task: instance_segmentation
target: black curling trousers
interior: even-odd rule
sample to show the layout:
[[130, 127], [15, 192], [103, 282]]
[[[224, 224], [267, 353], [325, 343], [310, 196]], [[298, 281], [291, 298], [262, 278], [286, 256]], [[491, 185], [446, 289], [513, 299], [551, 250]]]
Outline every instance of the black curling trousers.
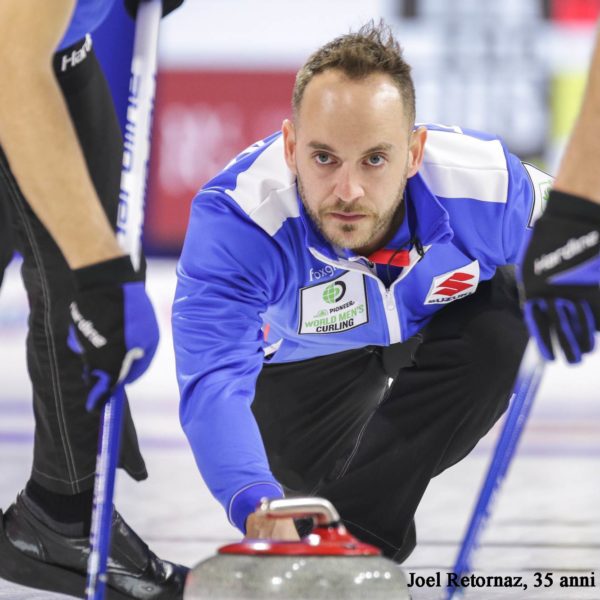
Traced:
[[[72, 275], [59, 249], [24, 199], [4, 154], [0, 147], [0, 281], [3, 269], [15, 248], [23, 255], [22, 277], [27, 293], [30, 309], [27, 343], [27, 364], [32, 385], [35, 422], [34, 455], [31, 478], [45, 488], [60, 494], [71, 495], [93, 489], [98, 435], [99, 416], [86, 413], [85, 405], [88, 389], [82, 378], [82, 361], [68, 348], [69, 306], [73, 292]], [[110, 92], [90, 42], [83, 41], [56, 54], [54, 62], [55, 72], [66, 101], [93, 183], [111, 222], [116, 224], [122, 154], [122, 139]], [[130, 412], [126, 405], [120, 465], [135, 479], [144, 479], [147, 475]]]
[[506, 410], [528, 335], [521, 316], [514, 277], [510, 269], [500, 269], [491, 281], [481, 283], [475, 295], [445, 306], [420, 333], [406, 342], [385, 348], [372, 346], [294, 363], [265, 366], [259, 377], [253, 409], [259, 425], [273, 472], [289, 495], [319, 495], [332, 501], [348, 529], [360, 539], [379, 547], [385, 555], [401, 563], [416, 546], [414, 514], [431, 478], [463, 459]]

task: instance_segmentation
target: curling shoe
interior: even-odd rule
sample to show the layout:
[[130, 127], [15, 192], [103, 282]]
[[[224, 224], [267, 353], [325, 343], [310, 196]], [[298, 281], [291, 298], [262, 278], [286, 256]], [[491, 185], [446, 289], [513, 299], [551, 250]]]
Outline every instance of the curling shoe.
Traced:
[[[19, 494], [16, 501], [4, 514], [0, 510], [0, 577], [18, 584], [81, 598], [85, 597], [87, 562], [90, 550], [88, 538], [68, 538], [49, 528], [32, 513]], [[115, 510], [112, 523], [111, 546], [107, 572], [106, 600], [181, 600], [188, 568], [159, 559], [127, 524]]]

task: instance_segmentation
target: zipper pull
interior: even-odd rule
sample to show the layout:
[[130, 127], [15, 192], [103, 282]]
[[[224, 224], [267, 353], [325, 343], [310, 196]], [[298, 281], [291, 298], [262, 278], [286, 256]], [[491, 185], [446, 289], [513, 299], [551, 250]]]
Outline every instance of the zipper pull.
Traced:
[[386, 300], [386, 310], [391, 311], [395, 310], [395, 304], [393, 295], [393, 291], [390, 289], [386, 288], [385, 296]]

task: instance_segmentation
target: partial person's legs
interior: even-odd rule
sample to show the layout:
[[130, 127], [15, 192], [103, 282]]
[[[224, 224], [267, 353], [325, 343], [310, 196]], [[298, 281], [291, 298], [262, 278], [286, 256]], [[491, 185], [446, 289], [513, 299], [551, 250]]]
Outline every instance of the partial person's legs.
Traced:
[[[71, 351], [66, 342], [70, 320], [68, 306], [73, 294], [72, 277], [59, 249], [24, 200], [20, 197], [14, 202], [19, 219], [19, 245], [24, 258], [22, 273], [30, 304], [29, 333], [27, 343], [28, 367], [33, 386], [36, 427], [32, 479], [44, 488], [65, 496], [91, 490], [93, 486], [99, 417], [85, 412], [85, 401], [88, 389], [82, 378], [82, 365], [80, 357]], [[62, 89], [96, 190], [111, 222], [115, 224], [118, 204], [122, 150], [122, 139], [110, 92], [94, 55], [90, 53], [83, 62], [63, 72], [57, 68], [57, 77]], [[137, 480], [148, 477], [139, 449], [134, 426], [127, 406], [125, 418], [121, 464]]]
[[[24, 199], [0, 149], [0, 196], [11, 201], [16, 221], [17, 245], [23, 256], [22, 274], [30, 305], [29, 330], [27, 345], [28, 368], [33, 387], [36, 426], [32, 474], [24, 492], [0, 519], [0, 576], [28, 585], [69, 593], [82, 592], [85, 581], [87, 538], [89, 534], [98, 437], [99, 415], [86, 413], [85, 406], [88, 388], [84, 381], [82, 359], [68, 347], [69, 303], [73, 295], [72, 275], [58, 248]], [[122, 151], [120, 131], [108, 87], [93, 53], [88, 53], [86, 58], [75, 66], [57, 74], [95, 187], [111, 222], [116, 222]], [[116, 513], [113, 528], [113, 555], [110, 569], [108, 598], [177, 598], [181, 596], [185, 570], [157, 558]], [[129, 408], [126, 403], [120, 464], [135, 480], [145, 479], [147, 475]], [[43, 549], [41, 557], [24, 549]], [[28, 568], [31, 572], [28, 579], [18, 579]], [[74, 47], [62, 52], [71, 53]]]
[[[421, 333], [422, 343], [417, 339], [385, 349], [369, 348], [293, 364], [266, 366], [260, 376], [254, 408], [275, 476], [292, 492], [321, 495], [333, 501], [348, 528], [361, 539], [380, 547], [386, 554], [401, 563], [415, 547], [414, 513], [431, 478], [462, 459], [505, 411], [528, 335], [520, 315], [514, 278], [500, 271], [492, 282], [482, 283], [476, 295], [445, 307]], [[389, 376], [395, 380], [390, 388], [387, 384]]]

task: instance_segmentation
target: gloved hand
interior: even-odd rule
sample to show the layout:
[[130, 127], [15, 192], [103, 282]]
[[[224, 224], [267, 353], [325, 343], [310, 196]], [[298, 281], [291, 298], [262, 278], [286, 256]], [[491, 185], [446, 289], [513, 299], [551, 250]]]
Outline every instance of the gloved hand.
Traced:
[[[162, 0], [163, 9], [162, 14], [163, 17], [167, 15], [171, 12], [177, 8], [182, 4], [184, 0]], [[124, 0], [125, 7], [130, 16], [135, 19], [137, 12], [138, 5], [145, 0]]]
[[91, 387], [86, 405], [89, 411], [102, 407], [109, 398], [116, 385], [130, 383], [139, 377], [148, 367], [156, 350], [159, 338], [158, 324], [151, 304], [144, 287], [143, 274], [136, 273], [128, 255], [72, 271], [76, 288], [74, 300], [69, 306], [73, 323], [68, 342], [72, 350], [82, 352], [86, 370], [86, 376]]
[[521, 268], [521, 277], [525, 300], [525, 318], [530, 331], [536, 339], [542, 354], [548, 361], [555, 358], [556, 346], [560, 346], [568, 362], [575, 363], [580, 361], [584, 353], [592, 351], [595, 344], [595, 331], [600, 329], [600, 205], [562, 192], [552, 190], [544, 213], [537, 222]]

